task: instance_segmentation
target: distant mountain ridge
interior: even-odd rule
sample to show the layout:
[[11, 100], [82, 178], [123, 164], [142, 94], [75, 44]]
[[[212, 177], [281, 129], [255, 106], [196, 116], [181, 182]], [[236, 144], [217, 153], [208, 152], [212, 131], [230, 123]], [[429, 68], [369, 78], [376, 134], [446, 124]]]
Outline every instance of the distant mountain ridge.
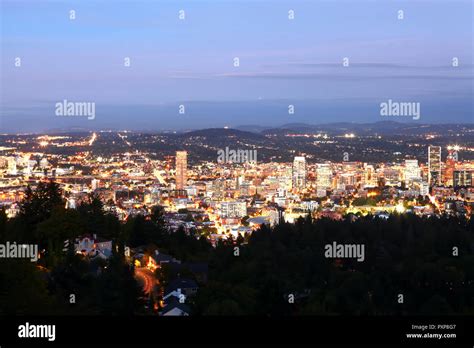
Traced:
[[208, 128], [210, 129], [205, 129], [187, 132], [180, 135], [180, 136], [185, 137], [199, 137], [197, 136], [204, 137], [219, 138], [230, 137], [237, 137], [241, 139], [245, 138], [257, 140], [263, 139], [264, 137], [262, 134], [230, 128]]
[[[380, 121], [373, 123], [338, 122], [319, 124], [293, 123], [289, 123], [274, 127], [266, 127], [258, 125], [243, 125], [226, 128], [206, 128], [184, 131], [162, 130], [154, 130], [150, 129], [131, 131], [134, 133], [139, 133], [156, 134], [163, 133], [167, 134], [172, 133], [179, 135], [196, 136], [233, 136], [244, 135], [250, 137], [257, 135], [264, 136], [270, 134], [285, 134], [292, 133], [296, 134], [325, 132], [326, 133], [336, 135], [352, 132], [360, 135], [381, 134], [379, 135], [398, 134], [403, 134], [436, 133], [446, 132], [448, 130], [454, 131], [462, 129], [474, 129], [474, 123], [451, 123], [439, 124], [405, 123], [393, 121]], [[98, 131], [109, 131], [118, 132], [126, 129], [115, 129], [112, 127], [106, 129], [96, 130], [92, 128], [80, 127], [72, 128], [60, 128], [50, 129], [45, 132], [38, 132], [38, 134], [75, 133]]]
[[297, 134], [304, 133], [317, 133], [324, 132], [335, 135], [342, 134], [349, 132], [353, 132], [362, 135], [378, 134], [382, 135], [395, 134], [410, 134], [446, 132], [448, 130], [454, 131], [466, 128], [470, 129], [474, 129], [474, 124], [422, 124], [404, 123], [392, 121], [382, 121], [373, 123], [362, 123], [340, 122], [322, 124], [314, 125], [302, 123], [291, 123], [272, 128], [267, 128], [256, 126], [253, 128], [249, 125], [236, 127], [236, 129], [241, 129], [247, 131], [264, 134], [284, 134], [293, 133]]

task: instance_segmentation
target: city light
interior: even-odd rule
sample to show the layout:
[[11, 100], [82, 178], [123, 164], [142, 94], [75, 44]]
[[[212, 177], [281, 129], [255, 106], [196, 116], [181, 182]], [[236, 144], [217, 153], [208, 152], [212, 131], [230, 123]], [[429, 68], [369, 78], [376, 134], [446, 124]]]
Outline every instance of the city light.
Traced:
[[403, 203], [400, 203], [396, 205], [396, 209], [395, 207], [397, 213], [401, 214], [405, 212], [406, 210], [404, 206], [403, 207]]

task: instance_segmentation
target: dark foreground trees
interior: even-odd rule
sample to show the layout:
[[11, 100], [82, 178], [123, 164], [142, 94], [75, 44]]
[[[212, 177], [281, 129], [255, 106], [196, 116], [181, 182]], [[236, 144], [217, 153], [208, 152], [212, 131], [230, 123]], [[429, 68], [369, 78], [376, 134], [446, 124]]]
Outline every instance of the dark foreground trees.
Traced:
[[[155, 209], [150, 217], [131, 217], [123, 224], [114, 216], [105, 212], [99, 199], [93, 196], [76, 209], [66, 209], [59, 187], [53, 183], [43, 183], [35, 190], [29, 190], [17, 217], [10, 219], [0, 209], [0, 243], [10, 242], [39, 244], [44, 253], [37, 263], [15, 259], [0, 259], [0, 314], [138, 314], [143, 310], [142, 294], [133, 276], [133, 271], [123, 257], [123, 246], [150, 246], [184, 261], [209, 262], [209, 280], [188, 303], [196, 315], [323, 315], [474, 314], [474, 221], [461, 218], [422, 218], [412, 215], [391, 216], [388, 220], [367, 216], [342, 221], [301, 219], [292, 225], [283, 223], [272, 229], [263, 227], [248, 238], [222, 242], [214, 249], [204, 240], [182, 230], [169, 234], [165, 229], [161, 209]], [[113, 257], [107, 261], [88, 261], [69, 250], [64, 251], [64, 241], [92, 233], [113, 241]], [[364, 261], [325, 258], [324, 246], [335, 242], [342, 244], [363, 244], [365, 253]]]
[[[472, 222], [461, 218], [422, 218], [412, 215], [394, 215], [387, 220], [366, 216], [354, 221], [337, 221], [322, 219], [315, 221], [300, 219], [295, 225], [281, 224], [272, 229], [262, 228], [252, 234], [247, 245], [240, 245], [237, 257], [234, 244], [220, 244], [212, 254], [210, 282], [207, 288], [200, 291], [194, 302], [195, 313], [204, 314], [223, 314], [228, 310], [240, 314], [273, 315], [300, 315], [313, 314], [324, 315], [343, 314], [360, 315], [435, 314], [474, 314], [474, 231]], [[365, 248], [365, 261], [359, 262], [355, 259], [325, 258], [324, 246], [335, 242], [343, 244], [363, 244]]]
[[[58, 185], [52, 182], [39, 184], [35, 191], [28, 188], [18, 216], [12, 219], [7, 219], [4, 211], [0, 211], [0, 243], [12, 242], [38, 245], [41, 257], [36, 264], [24, 259], [0, 259], [0, 314], [63, 314], [67, 315], [82, 314], [119, 314], [128, 315], [142, 311], [142, 294], [140, 288], [134, 278], [132, 268], [124, 259], [118, 244], [120, 240], [120, 223], [116, 217], [105, 213], [101, 202], [94, 195], [76, 209], [65, 209], [65, 203]], [[74, 253], [73, 247], [74, 239], [85, 234], [96, 234], [100, 237], [114, 240], [113, 255], [108, 261], [98, 260], [90, 261]], [[64, 242], [69, 240], [69, 248]]]

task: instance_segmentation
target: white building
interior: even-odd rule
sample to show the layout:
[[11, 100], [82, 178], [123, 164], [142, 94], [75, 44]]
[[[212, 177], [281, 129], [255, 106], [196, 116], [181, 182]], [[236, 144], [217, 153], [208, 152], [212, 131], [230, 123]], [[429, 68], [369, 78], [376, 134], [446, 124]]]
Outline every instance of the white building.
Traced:
[[418, 160], [412, 159], [410, 160], [405, 160], [405, 168], [404, 172], [405, 182], [407, 185], [414, 181], [419, 180], [420, 178], [420, 169], [418, 164]]
[[377, 175], [375, 169], [373, 165], [368, 165], [364, 162], [364, 186], [365, 188], [370, 187], [376, 187], [377, 185]]
[[76, 253], [80, 253], [86, 256], [94, 257], [98, 256], [105, 259], [110, 257], [112, 254], [112, 240], [106, 240], [98, 238], [95, 234], [91, 236], [87, 235], [76, 239], [74, 246]]
[[247, 215], [247, 209], [246, 202], [244, 201], [231, 201], [227, 202], [221, 202], [219, 208], [219, 212], [221, 217], [224, 218], [239, 218], [243, 217]]
[[306, 186], [306, 162], [305, 157], [301, 156], [296, 156], [294, 159], [292, 171], [292, 188], [295, 189], [300, 190], [305, 188]]
[[332, 169], [330, 165], [331, 164], [318, 164], [316, 170], [316, 185], [318, 189], [328, 189], [332, 187]]
[[10, 175], [17, 175], [18, 171], [17, 170], [17, 162], [15, 157], [8, 157], [8, 168], [7, 173]]

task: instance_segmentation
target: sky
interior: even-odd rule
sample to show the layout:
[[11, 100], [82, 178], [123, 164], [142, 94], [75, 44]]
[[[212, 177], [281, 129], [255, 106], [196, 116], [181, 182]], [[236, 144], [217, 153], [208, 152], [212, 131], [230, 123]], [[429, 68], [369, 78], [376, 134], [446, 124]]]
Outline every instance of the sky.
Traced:
[[[1, 0], [1, 105], [0, 132], [37, 132], [78, 127], [87, 129], [174, 130], [246, 125], [276, 126], [287, 123], [372, 122], [387, 120], [380, 112], [380, 104], [387, 101], [420, 103], [421, 117], [417, 120], [403, 116], [391, 116], [390, 121], [429, 123], [470, 123], [474, 121], [473, 0], [324, 0], [219, 0], [115, 0], [48, 1], [44, 0]], [[95, 117], [56, 116], [56, 103], [65, 101], [95, 103]], [[294, 19], [289, 19], [289, 10], [294, 10]], [[289, 105], [293, 105], [295, 113], [288, 113]], [[343, 58], [348, 58], [348, 66], [343, 66]], [[128, 56], [131, 66], [123, 64]], [[455, 56], [459, 66], [452, 67]], [[235, 58], [239, 58], [239, 66], [234, 66]], [[184, 105], [184, 113], [180, 113], [180, 105]], [[76, 18], [69, 18], [73, 10]]]

